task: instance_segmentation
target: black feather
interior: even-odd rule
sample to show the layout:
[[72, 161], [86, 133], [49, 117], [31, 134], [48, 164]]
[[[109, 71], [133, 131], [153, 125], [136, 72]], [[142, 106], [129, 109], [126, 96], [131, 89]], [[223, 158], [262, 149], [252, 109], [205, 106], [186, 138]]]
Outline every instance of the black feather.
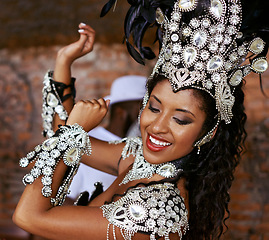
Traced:
[[144, 60], [137, 50], [126, 40], [126, 43], [128, 51], [133, 58], [139, 63], [143, 65], [145, 65]]
[[141, 10], [141, 14], [146, 21], [150, 23], [154, 23], [156, 18], [156, 11], [153, 7], [149, 6], [148, 8], [142, 7]]
[[269, 5], [269, 1], [259, 0], [252, 1], [246, 0], [242, 0], [242, 22], [241, 29], [240, 29], [243, 33], [246, 39], [251, 38], [256, 35], [257, 36], [261, 37], [268, 45], [269, 43], [269, 22], [268, 13]]
[[105, 16], [115, 3], [117, 1], [115, 0], [109, 0], [104, 6], [101, 11], [100, 17], [101, 17]]
[[[154, 52], [148, 47], [143, 47], [142, 44], [144, 37], [145, 33], [149, 27], [154, 26], [158, 28], [160, 26], [155, 23], [156, 14], [156, 10], [159, 6], [165, 14], [169, 15], [172, 11], [175, 0], [126, 0], [131, 5], [126, 15], [124, 23], [125, 43], [126, 41], [127, 48], [132, 57], [138, 62], [144, 65], [144, 59], [153, 59], [155, 56]], [[102, 8], [101, 16], [107, 15], [107, 13], [115, 3], [116, 0], [111, 0]], [[134, 46], [130, 44], [129, 38], [133, 38], [133, 42]], [[163, 38], [159, 37], [155, 39], [161, 44], [160, 40]], [[160, 35], [161, 31], [157, 31], [160, 33], [157, 35]], [[138, 51], [134, 48], [137, 47]], [[205, 1], [210, 1], [208, 0], [202, 0]]]
[[129, 38], [131, 34], [131, 30], [134, 22], [137, 17], [139, 16], [140, 12], [140, 6], [136, 7], [135, 6], [131, 6], [127, 13], [126, 18], [125, 16], [124, 26], [124, 30], [126, 38], [129, 39]]
[[144, 57], [145, 55], [145, 58], [150, 60], [155, 58], [156, 56], [154, 52], [152, 51], [150, 47], [143, 47], [142, 46], [141, 51], [143, 55]]

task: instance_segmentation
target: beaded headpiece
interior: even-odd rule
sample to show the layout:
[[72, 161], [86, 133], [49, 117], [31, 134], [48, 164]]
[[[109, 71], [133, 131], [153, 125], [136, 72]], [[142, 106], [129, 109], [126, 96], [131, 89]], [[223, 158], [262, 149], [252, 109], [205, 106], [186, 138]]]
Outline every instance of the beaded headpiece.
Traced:
[[161, 25], [164, 30], [164, 34], [161, 51], [151, 77], [158, 73], [168, 78], [174, 91], [178, 91], [180, 88], [189, 86], [207, 91], [215, 100], [217, 109], [221, 119], [230, 124], [232, 116], [232, 109], [234, 102], [233, 89], [241, 83], [242, 79], [252, 71], [258, 73], [262, 73], [267, 69], [268, 64], [264, 56], [255, 58], [250, 64], [242, 64], [245, 60], [248, 53], [258, 55], [262, 53], [265, 47], [265, 42], [259, 37], [244, 41], [237, 42], [244, 36], [240, 31], [241, 21], [241, 13], [242, 11], [240, 1], [236, 0], [212, 0], [208, 9], [198, 17], [191, 18], [189, 22], [183, 22], [184, 15], [194, 10], [197, 6], [198, 0], [179, 0], [175, 2], [170, 19], [165, 16], [160, 8], [157, 9], [156, 16], [157, 22]]
[[[160, 41], [161, 45], [159, 56], [157, 62], [149, 79], [159, 74], [168, 78], [172, 87], [175, 92], [185, 87], [190, 87], [200, 89], [206, 91], [215, 99], [218, 112], [218, 118], [226, 123], [230, 123], [233, 115], [232, 110], [235, 101], [234, 90], [241, 82], [243, 78], [251, 72], [261, 74], [269, 67], [265, 57], [268, 47], [265, 41], [257, 35], [257, 25], [255, 29], [247, 26], [249, 29], [242, 31], [242, 0], [179, 0], [175, 1], [169, 0], [165, 1], [147, 0], [149, 1], [133, 0], [128, 1], [131, 5], [125, 20], [125, 34], [127, 47], [132, 56], [139, 62], [143, 64], [143, 58], [153, 59], [154, 53], [147, 47], [143, 47], [141, 43], [146, 29], [157, 23], [158, 27], [157, 36]], [[103, 9], [102, 16], [106, 13], [115, 1], [110, 0]], [[251, 13], [246, 18], [250, 19], [249, 22], [255, 22], [254, 15], [258, 15], [260, 11], [254, 12], [248, 11]], [[128, 40], [131, 35], [133, 35], [133, 42], [140, 52], [140, 55]], [[262, 24], [267, 24], [263, 21], [254, 23], [263, 27]], [[254, 3], [245, 2], [245, 6], [249, 6]], [[250, 63], [245, 63], [247, 57]], [[148, 102], [146, 96], [144, 103]]]

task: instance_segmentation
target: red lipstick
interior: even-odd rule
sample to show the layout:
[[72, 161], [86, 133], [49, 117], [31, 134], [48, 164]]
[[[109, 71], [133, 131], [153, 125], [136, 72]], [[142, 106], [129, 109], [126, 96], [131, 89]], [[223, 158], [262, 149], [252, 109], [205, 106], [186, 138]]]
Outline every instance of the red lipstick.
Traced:
[[[161, 151], [165, 149], [171, 145], [172, 144], [164, 146], [158, 145], [150, 141], [149, 136], [149, 134], [147, 134], [146, 143], [147, 148], [152, 151], [155, 152]], [[158, 138], [153, 138], [156, 139]]]

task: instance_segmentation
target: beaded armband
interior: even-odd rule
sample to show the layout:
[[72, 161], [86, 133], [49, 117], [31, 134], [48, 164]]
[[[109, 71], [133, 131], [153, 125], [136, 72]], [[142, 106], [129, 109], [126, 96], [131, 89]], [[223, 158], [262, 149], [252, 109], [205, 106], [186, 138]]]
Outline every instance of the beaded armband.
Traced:
[[[54, 81], [53, 78], [53, 71], [48, 71], [50, 72], [47, 72], [44, 78], [43, 84], [43, 88], [42, 92], [43, 96], [42, 113], [43, 125], [44, 130], [43, 131], [43, 135], [49, 137], [53, 136], [54, 133], [52, 124], [54, 115], [56, 113], [58, 114], [60, 119], [64, 121], [68, 119], [68, 115], [66, 111], [63, 106], [63, 102], [70, 97], [73, 96], [74, 100], [76, 94], [74, 85], [75, 79], [76, 78], [71, 78], [71, 84], [67, 85], [63, 83]], [[64, 89], [69, 88], [70, 86], [72, 94], [68, 94], [64, 96], [63, 97], [63, 93]]]
[[81, 157], [84, 154], [91, 155], [91, 146], [89, 136], [78, 123], [73, 125], [61, 126], [56, 132], [54, 136], [44, 141], [41, 145], [37, 145], [33, 151], [27, 154], [27, 156], [21, 159], [19, 163], [21, 167], [27, 167], [31, 162], [36, 161], [30, 172], [24, 176], [22, 181], [24, 185], [31, 184], [39, 177], [42, 176], [41, 180], [43, 187], [41, 191], [44, 197], [50, 197], [52, 194], [52, 190], [51, 186], [55, 169], [61, 158], [64, 162], [68, 167], [68, 168], [61, 185], [59, 188], [55, 198], [51, 198], [51, 203], [53, 206], [62, 205], [68, 192], [68, 190], [72, 180], [78, 169]]
[[185, 234], [188, 229], [188, 220], [187, 218], [188, 212], [184, 203], [184, 199], [180, 196], [180, 192], [174, 184], [170, 183], [164, 183], [162, 184], [158, 184], [142, 187], [138, 187], [127, 190], [129, 191], [123, 197], [116, 201], [102, 206], [100, 207], [103, 211], [103, 215], [109, 222], [107, 230], [107, 240], [109, 240], [109, 235], [110, 225], [112, 225], [114, 239], [116, 239], [115, 226], [119, 228], [124, 239], [131, 239], [134, 234], [139, 232], [142, 233], [149, 234], [151, 240], [159, 239], [157, 237], [164, 237], [165, 240], [169, 240], [169, 233], [178, 233], [180, 239], [182, 239], [183, 234]]

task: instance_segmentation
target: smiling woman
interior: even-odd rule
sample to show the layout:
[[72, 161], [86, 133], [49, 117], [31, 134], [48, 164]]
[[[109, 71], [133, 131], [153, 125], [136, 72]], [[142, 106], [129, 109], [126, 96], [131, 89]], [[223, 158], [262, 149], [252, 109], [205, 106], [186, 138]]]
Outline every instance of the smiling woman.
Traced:
[[156, 85], [152, 91], [147, 105], [141, 115], [141, 122], [140, 122], [143, 145], [145, 146], [143, 153], [145, 158], [152, 163], [156, 164], [174, 160], [174, 159], [178, 159], [190, 153], [194, 148], [194, 143], [201, 138], [206, 115], [201, 105], [201, 99], [196, 97], [193, 92], [198, 90], [188, 89], [179, 91], [174, 93], [168, 80], [163, 80]]
[[[245, 137], [244, 125], [246, 120], [244, 109], [243, 77], [252, 71], [261, 74], [268, 66], [266, 59], [267, 46], [258, 28], [247, 31], [241, 17], [246, 1], [224, 0], [197, 0], [153, 1], [130, 1], [131, 7], [126, 19], [126, 40], [128, 49], [139, 62], [143, 62], [142, 57], [128, 41], [130, 34], [134, 34], [134, 42], [144, 57], [152, 58], [152, 53], [149, 48], [141, 47], [141, 40], [147, 27], [156, 21], [162, 46], [157, 62], [147, 83], [147, 91], [143, 100], [140, 118], [141, 137], [127, 138], [111, 143], [104, 142], [88, 136], [87, 132], [97, 126], [108, 112], [109, 100], [82, 100], [74, 104], [74, 80], [71, 76], [71, 65], [75, 60], [92, 51], [96, 32], [89, 26], [83, 23], [79, 25], [80, 40], [59, 50], [54, 73], [50, 71], [44, 78], [43, 103], [44, 131], [49, 138], [19, 161], [22, 167], [32, 166], [32, 170], [22, 179], [26, 186], [13, 217], [14, 222], [27, 231], [52, 239], [166, 239], [220, 239], [224, 230], [225, 221], [229, 215], [228, 205], [230, 198], [229, 193], [235, 168], [239, 162]], [[88, 194], [82, 194], [73, 206], [62, 206], [80, 162], [118, 177], [108, 189], [88, 202]], [[104, 8], [102, 14], [106, 13], [116, 1], [110, 0]], [[251, 52], [249, 64], [242, 64], [249, 52]]]

